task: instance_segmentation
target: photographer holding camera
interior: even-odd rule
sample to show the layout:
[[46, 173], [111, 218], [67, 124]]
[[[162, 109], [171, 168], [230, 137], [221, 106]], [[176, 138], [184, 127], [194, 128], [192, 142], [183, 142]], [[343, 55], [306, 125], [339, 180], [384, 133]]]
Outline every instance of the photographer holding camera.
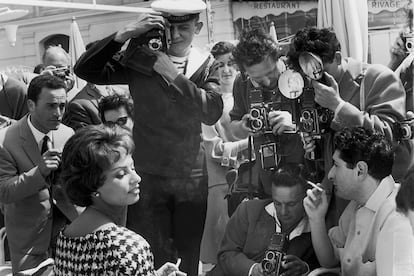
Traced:
[[[311, 72], [304, 72], [309, 78], [315, 94], [315, 101], [321, 106], [327, 108], [333, 112], [334, 116], [330, 126], [331, 132], [327, 136], [346, 127], [359, 126], [369, 129], [379, 131], [396, 144], [398, 140], [393, 131], [394, 123], [405, 120], [405, 96], [404, 89], [397, 75], [385, 66], [377, 64], [370, 65], [350, 58], [344, 58], [341, 53], [341, 46], [334, 32], [329, 29], [318, 29], [313, 27], [299, 30], [294, 37], [292, 47], [288, 55], [290, 64], [297, 68], [305, 68], [303, 55], [317, 57], [313, 60], [319, 60], [318, 71], [312, 73], [322, 75], [320, 81], [313, 78]], [[322, 184], [329, 195], [333, 187], [326, 177], [331, 165], [331, 158], [333, 150], [332, 139], [327, 137], [324, 144], [325, 178]], [[405, 173], [407, 164], [398, 161], [399, 156], [397, 155], [393, 170], [397, 176]], [[310, 151], [314, 144], [311, 137], [307, 137], [305, 148]], [[338, 202], [336, 218], [345, 206], [345, 202]]]
[[234, 105], [230, 113], [231, 122], [230, 126], [233, 133], [238, 139], [243, 139], [251, 135], [253, 138], [257, 159], [253, 170], [259, 171], [259, 179], [253, 179], [252, 184], [257, 192], [263, 192], [267, 195], [271, 194], [270, 172], [285, 163], [303, 163], [304, 157], [304, 151], [300, 135], [296, 131], [296, 127], [293, 122], [292, 117], [293, 111], [292, 100], [284, 97], [278, 89], [278, 81], [281, 74], [287, 68], [280, 57], [281, 54], [277, 45], [270, 36], [259, 29], [243, 32], [233, 53], [234, 58], [242, 72], [235, 80], [233, 89]]
[[[221, 95], [213, 90], [218, 87], [217, 82], [211, 80], [209, 76], [214, 60], [210, 53], [201, 51], [192, 46], [193, 37], [199, 33], [203, 25], [199, 20], [199, 13], [207, 9], [203, 0], [158, 0], [151, 3], [154, 12], [139, 15], [136, 21], [126, 25], [117, 32], [97, 42], [83, 54], [75, 66], [75, 73], [83, 79], [96, 84], [128, 84], [134, 103], [134, 123], [133, 136], [138, 154], [134, 154], [135, 165], [142, 178], [141, 201], [128, 207], [127, 227], [142, 234], [150, 243], [154, 254], [155, 268], [168, 261], [175, 262], [179, 256], [182, 260], [180, 268], [189, 275], [197, 275], [198, 269], [200, 246], [206, 213], [208, 182], [204, 164], [204, 149], [200, 147], [201, 139], [201, 122], [211, 126], [221, 117], [223, 106]], [[119, 62], [111, 61], [112, 57], [130, 39], [128, 47]]]
[[79, 91], [75, 86], [74, 88], [75, 81], [73, 73], [71, 67], [71, 58], [69, 54], [60, 46], [49, 46], [45, 51], [42, 58], [43, 63], [45, 67], [41, 73], [42, 74], [47, 74], [55, 76], [59, 78], [65, 82], [68, 100], [69, 102]]
[[290, 163], [281, 166], [272, 176], [272, 199], [252, 200], [241, 203], [229, 221], [218, 254], [218, 265], [207, 275], [212, 276], [257, 276], [266, 275], [277, 276], [281, 275], [290, 276], [306, 275], [311, 270], [319, 266], [311, 241], [311, 235], [307, 217], [304, 210], [303, 203], [308, 185], [306, 179], [307, 173], [303, 165]]

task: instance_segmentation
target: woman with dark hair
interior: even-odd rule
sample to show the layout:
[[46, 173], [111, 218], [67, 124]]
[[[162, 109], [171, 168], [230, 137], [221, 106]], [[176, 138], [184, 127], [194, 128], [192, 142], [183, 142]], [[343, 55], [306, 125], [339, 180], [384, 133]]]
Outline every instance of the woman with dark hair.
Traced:
[[62, 231], [60, 233], [57, 241], [54, 272], [57, 275], [183, 275], [174, 264], [167, 263], [155, 272], [153, 265], [153, 257], [149, 245], [143, 237], [119, 225], [124, 218], [126, 206], [137, 202], [139, 198], [139, 184], [141, 179], [135, 170], [132, 155], [134, 148], [134, 143], [129, 131], [115, 125], [108, 126], [104, 125], [95, 126], [91, 125], [80, 129], [69, 139], [63, 150], [61, 180], [71, 201], [78, 206], [86, 207], [83, 213]]

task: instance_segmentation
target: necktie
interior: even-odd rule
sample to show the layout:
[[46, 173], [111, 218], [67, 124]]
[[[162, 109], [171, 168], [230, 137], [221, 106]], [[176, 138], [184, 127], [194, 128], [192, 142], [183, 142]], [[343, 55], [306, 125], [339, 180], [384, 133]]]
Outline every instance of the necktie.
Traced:
[[41, 155], [42, 155], [48, 150], [51, 148], [52, 148], [52, 144], [50, 139], [46, 134], [43, 139], [41, 150]]

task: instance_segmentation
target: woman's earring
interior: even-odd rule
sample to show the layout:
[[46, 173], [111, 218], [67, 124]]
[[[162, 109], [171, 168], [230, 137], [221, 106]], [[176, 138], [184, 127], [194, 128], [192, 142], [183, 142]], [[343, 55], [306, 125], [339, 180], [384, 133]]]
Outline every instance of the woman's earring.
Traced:
[[96, 192], [92, 194], [96, 197], [100, 197], [100, 193], [98, 192]]

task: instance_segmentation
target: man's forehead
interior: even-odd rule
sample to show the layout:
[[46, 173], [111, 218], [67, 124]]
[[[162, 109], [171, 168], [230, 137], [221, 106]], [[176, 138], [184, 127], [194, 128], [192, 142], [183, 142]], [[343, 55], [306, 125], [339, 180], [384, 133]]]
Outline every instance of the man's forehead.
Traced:
[[335, 150], [333, 155], [332, 158], [335, 162], [339, 163], [343, 162], [341, 163], [345, 163], [344, 159], [343, 161], [340, 155], [340, 151], [339, 150]]
[[59, 100], [66, 100], [66, 91], [64, 88], [52, 89], [54, 88], [43, 87], [39, 95], [39, 99], [43, 99], [48, 101]]

